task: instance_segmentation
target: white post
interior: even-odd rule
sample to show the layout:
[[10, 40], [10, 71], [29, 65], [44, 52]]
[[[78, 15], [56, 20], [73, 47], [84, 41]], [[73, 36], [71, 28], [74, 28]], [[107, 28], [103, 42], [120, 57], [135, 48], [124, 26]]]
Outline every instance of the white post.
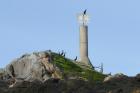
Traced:
[[80, 62], [86, 65], [91, 66], [92, 66], [88, 57], [88, 28], [87, 24], [88, 20], [88, 15], [86, 13], [86, 9], [84, 13], [79, 15], [80, 29]]
[[90, 63], [88, 56], [88, 26], [82, 24], [81, 26], [80, 24], [80, 58], [81, 62], [82, 62], [87, 65], [89, 65], [89, 61]]

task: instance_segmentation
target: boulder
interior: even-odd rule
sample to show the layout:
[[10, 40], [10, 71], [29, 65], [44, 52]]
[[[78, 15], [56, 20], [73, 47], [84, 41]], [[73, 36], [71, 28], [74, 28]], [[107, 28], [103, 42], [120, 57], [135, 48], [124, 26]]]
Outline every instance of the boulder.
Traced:
[[110, 75], [106, 77], [105, 78], [103, 82], [107, 82], [115, 79], [125, 79], [129, 76], [127, 76], [121, 73], [118, 73], [114, 75]]
[[50, 51], [48, 52], [49, 51], [45, 51], [41, 52], [35, 52], [31, 54], [25, 54], [21, 56], [21, 57], [14, 60], [8, 65], [6, 66], [5, 70], [8, 75], [12, 78], [19, 79], [21, 79], [25, 81], [32, 81], [37, 80], [42, 81], [42, 82], [51, 78], [61, 78], [61, 73], [59, 69], [54, 65], [56, 64], [53, 64], [52, 57]]
[[109, 76], [105, 77], [105, 78], [103, 82], [107, 82], [113, 79], [113, 77], [112, 76]]

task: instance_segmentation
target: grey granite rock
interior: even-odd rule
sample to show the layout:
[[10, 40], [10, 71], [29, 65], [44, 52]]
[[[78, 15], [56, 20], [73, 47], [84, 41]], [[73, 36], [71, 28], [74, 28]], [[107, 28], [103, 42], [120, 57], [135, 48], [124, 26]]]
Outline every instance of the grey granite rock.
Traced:
[[[44, 51], [42, 52], [35, 52], [31, 54], [25, 54], [21, 56], [21, 57], [14, 60], [9, 64], [6, 66], [5, 71], [7, 74], [8, 75], [12, 78], [19, 79], [23, 79], [21, 80], [28, 81], [39, 80], [43, 82], [46, 80], [50, 79], [51, 78], [59, 78], [61, 77], [60, 72], [58, 76], [57, 72], [59, 72], [59, 70], [53, 63], [50, 51]], [[57, 76], [55, 75], [56, 73], [57, 75]]]

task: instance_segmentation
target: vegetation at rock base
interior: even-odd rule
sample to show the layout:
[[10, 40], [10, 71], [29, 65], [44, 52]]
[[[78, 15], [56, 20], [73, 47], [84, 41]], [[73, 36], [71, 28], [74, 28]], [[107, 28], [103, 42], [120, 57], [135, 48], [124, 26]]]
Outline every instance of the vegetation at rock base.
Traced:
[[91, 67], [84, 68], [79, 65], [75, 63], [75, 61], [69, 59], [64, 57], [65, 56], [62, 56], [56, 53], [52, 53], [53, 59], [54, 64], [59, 67], [63, 74], [63, 78], [78, 78], [90, 81], [92, 82], [97, 81], [103, 81], [103, 80], [105, 76], [105, 75], [102, 74], [90, 68]]

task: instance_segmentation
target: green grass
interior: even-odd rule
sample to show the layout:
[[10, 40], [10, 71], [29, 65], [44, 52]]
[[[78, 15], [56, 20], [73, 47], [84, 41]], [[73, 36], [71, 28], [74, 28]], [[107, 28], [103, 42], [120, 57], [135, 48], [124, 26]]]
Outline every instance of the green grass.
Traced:
[[63, 73], [63, 78], [68, 77], [75, 77], [90, 81], [102, 81], [104, 78], [106, 76], [96, 71], [91, 69], [87, 69], [83, 68], [77, 64], [76, 64], [69, 59], [66, 58], [55, 53], [52, 53], [53, 59], [55, 61], [53, 61], [56, 66], [60, 68], [60, 69]]

